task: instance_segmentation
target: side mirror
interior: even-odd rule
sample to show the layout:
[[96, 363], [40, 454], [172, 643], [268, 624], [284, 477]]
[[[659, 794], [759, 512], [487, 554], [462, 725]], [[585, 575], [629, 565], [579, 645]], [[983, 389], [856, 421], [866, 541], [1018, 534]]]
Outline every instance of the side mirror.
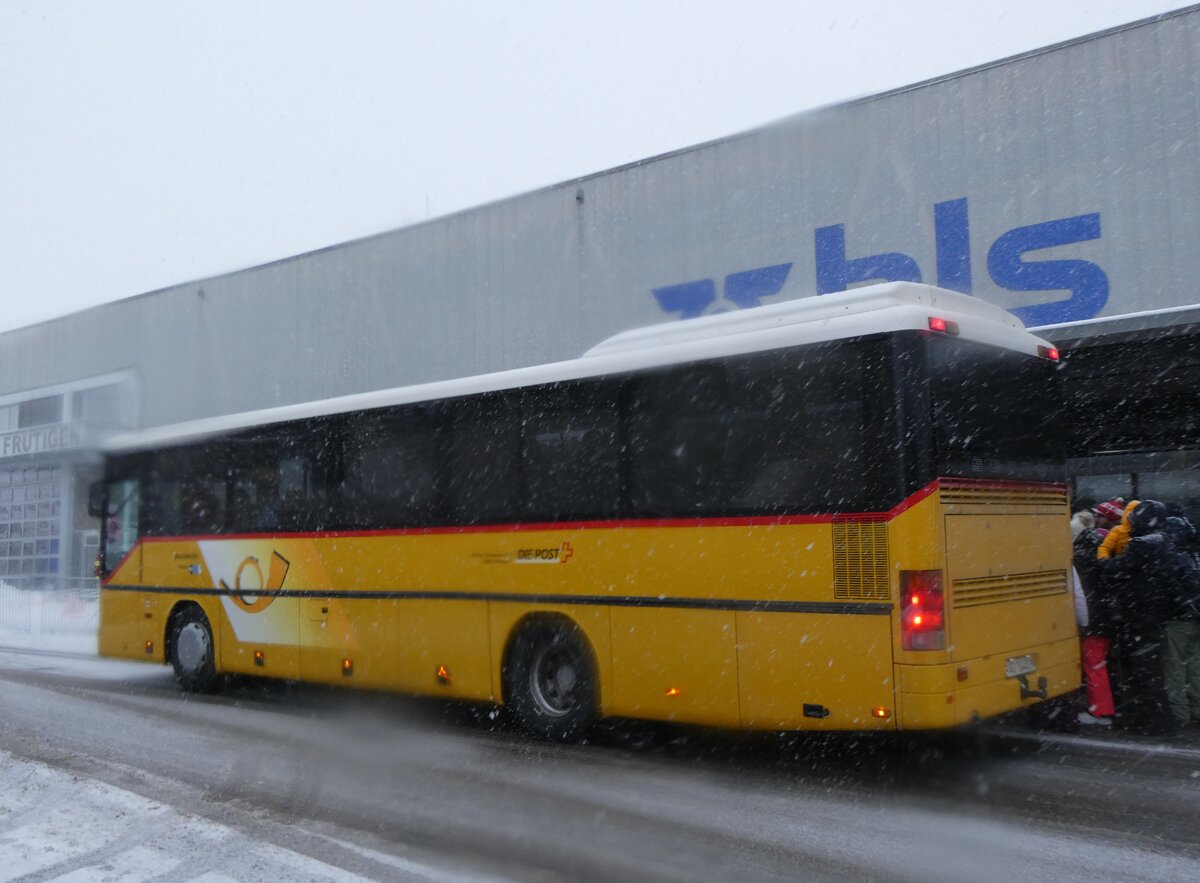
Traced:
[[105, 514], [104, 510], [105, 484], [102, 480], [92, 482], [89, 486], [87, 509], [89, 516], [100, 518]]

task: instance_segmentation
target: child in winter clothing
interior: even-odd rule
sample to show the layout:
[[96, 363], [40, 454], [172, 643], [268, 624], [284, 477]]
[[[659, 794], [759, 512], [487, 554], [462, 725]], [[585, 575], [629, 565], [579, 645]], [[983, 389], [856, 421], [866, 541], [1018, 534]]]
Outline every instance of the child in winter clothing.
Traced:
[[1111, 530], [1097, 550], [1097, 557], [1102, 560], [1116, 557], [1125, 551], [1129, 543], [1131, 534], [1130, 517], [1139, 505], [1139, 501], [1131, 500], [1125, 508], [1119, 524]]

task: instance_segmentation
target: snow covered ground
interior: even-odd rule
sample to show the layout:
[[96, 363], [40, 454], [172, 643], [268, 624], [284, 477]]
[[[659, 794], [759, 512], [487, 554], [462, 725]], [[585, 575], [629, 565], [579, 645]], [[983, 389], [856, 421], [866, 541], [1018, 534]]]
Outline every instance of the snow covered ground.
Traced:
[[[26, 878], [117, 883], [166, 878], [183, 881], [339, 881], [380, 879], [379, 868], [387, 868], [386, 879], [432, 881], [473, 881], [485, 878], [442, 869], [406, 857], [386, 854], [316, 832], [307, 832], [305, 852], [289, 849], [242, 830], [203, 818], [88, 776], [53, 767], [0, 750], [0, 883]], [[97, 604], [87, 592], [62, 592], [19, 589], [0, 581], [0, 651], [15, 668], [34, 668], [68, 677], [84, 675], [93, 680], [125, 682], [153, 672], [146, 663], [97, 659]], [[332, 849], [338, 854], [338, 863], [345, 866], [348, 852], [374, 871], [366, 877], [320, 859], [319, 855]], [[5, 697], [0, 691], [0, 727], [4, 726]]]
[[4, 799], [0, 809], [0, 880], [9, 881], [35, 874], [61, 881], [107, 880], [126, 883], [169, 875], [173, 879], [199, 881], [250, 880], [354, 880], [363, 879], [308, 857], [253, 840], [225, 826], [180, 813], [164, 805], [120, 789], [0, 752], [0, 778]]
[[[167, 806], [113, 786], [0, 752], [0, 882], [35, 874], [63, 881], [105, 880], [126, 883], [170, 874], [174, 879], [204, 881], [243, 880], [353, 880], [364, 879], [304, 855], [269, 844], [257, 842], [231, 828], [179, 812]], [[9, 650], [49, 651], [88, 656], [96, 656], [96, 601], [80, 594], [18, 589], [0, 582], [0, 646]]]

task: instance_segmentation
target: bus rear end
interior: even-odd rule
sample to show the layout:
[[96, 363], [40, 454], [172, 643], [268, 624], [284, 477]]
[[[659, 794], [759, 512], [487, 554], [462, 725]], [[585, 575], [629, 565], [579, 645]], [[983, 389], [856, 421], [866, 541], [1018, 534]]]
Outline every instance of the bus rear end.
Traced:
[[1080, 671], [1072, 589], [1069, 515], [1056, 381], [1056, 353], [1044, 347], [1037, 356], [940, 334], [926, 335], [912, 355], [905, 397], [910, 439], [917, 439], [913, 474], [925, 487], [889, 525], [892, 563], [897, 572], [900, 602], [893, 616], [899, 728], [935, 728], [970, 723], [1071, 692], [1080, 686]]
[[1080, 682], [1078, 644], [1070, 582], [1070, 544], [1067, 529], [1067, 493], [1064, 485], [943, 478], [930, 495], [892, 523], [901, 594], [896, 635], [897, 722], [901, 729], [937, 728], [971, 723], [1076, 690]]

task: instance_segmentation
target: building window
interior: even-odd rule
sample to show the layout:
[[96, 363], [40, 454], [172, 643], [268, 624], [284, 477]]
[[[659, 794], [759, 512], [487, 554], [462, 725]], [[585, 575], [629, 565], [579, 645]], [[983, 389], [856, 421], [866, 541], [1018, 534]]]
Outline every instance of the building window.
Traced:
[[57, 423], [61, 423], [63, 414], [63, 399], [61, 395], [53, 395], [25, 401], [18, 404], [18, 428], [25, 428]]
[[60, 544], [57, 536], [63, 477], [61, 468], [22, 468], [0, 469], [0, 575], [10, 577], [29, 576], [54, 577], [60, 572]]
[[121, 385], [114, 383], [77, 391], [72, 394], [72, 420], [105, 426], [133, 427], [132, 397], [124, 392]]

